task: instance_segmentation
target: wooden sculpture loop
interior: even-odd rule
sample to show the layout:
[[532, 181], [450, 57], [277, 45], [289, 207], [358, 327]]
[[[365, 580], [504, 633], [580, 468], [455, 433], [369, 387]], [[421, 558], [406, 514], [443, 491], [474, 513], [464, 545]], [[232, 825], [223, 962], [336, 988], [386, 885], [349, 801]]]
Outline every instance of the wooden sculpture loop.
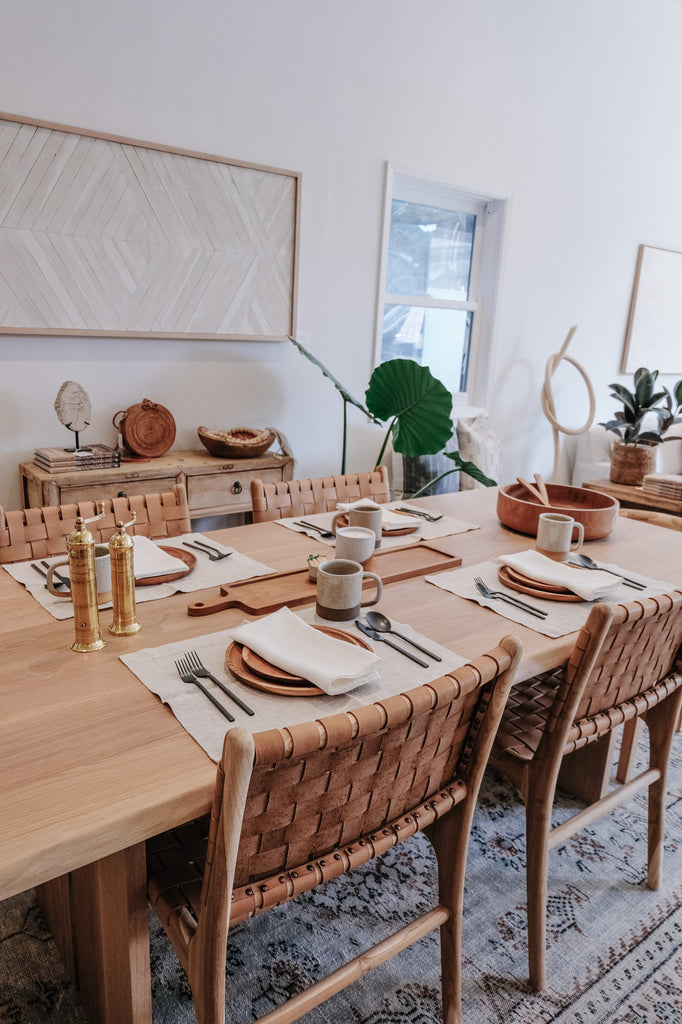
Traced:
[[[575, 324], [570, 329], [560, 350], [549, 358], [546, 364], [544, 381], [541, 397], [543, 412], [553, 427], [554, 449], [554, 460], [552, 476], [552, 482], [556, 482], [560, 455], [560, 445], [559, 432], [569, 435], [578, 435], [588, 431], [593, 422], [595, 414], [595, 397], [593, 387], [585, 369], [574, 359], [566, 353], [577, 327]], [[583, 426], [576, 428], [569, 428], [559, 423], [556, 417], [556, 410], [551, 388], [551, 381], [553, 376], [562, 360], [566, 360], [574, 366], [582, 377], [586, 386], [590, 403], [588, 416]]]

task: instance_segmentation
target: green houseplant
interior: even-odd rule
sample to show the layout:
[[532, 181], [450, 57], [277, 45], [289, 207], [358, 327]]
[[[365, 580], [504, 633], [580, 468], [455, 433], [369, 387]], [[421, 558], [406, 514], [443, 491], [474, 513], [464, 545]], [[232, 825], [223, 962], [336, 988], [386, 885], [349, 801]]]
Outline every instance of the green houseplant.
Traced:
[[610, 384], [611, 396], [621, 402], [622, 406], [615, 414], [614, 418], [600, 424], [608, 431], [614, 432], [618, 437], [612, 452], [610, 478], [613, 482], [640, 486], [645, 476], [655, 468], [656, 447], [662, 442], [675, 439], [663, 436], [674, 423], [681, 422], [680, 409], [682, 405], [682, 380], [678, 381], [671, 392], [667, 387], [656, 388], [659, 371], [641, 367], [633, 375], [634, 390], [617, 383]]
[[[374, 423], [388, 423], [387, 430], [374, 466], [381, 464], [390, 438], [395, 452], [409, 456], [435, 454], [443, 450], [453, 434], [453, 424], [451, 418], [452, 396], [443, 383], [433, 376], [428, 368], [406, 359], [394, 359], [378, 365], [372, 373], [365, 395], [366, 405], [355, 399], [328, 369], [298, 341], [290, 336], [291, 343], [331, 381], [343, 399], [343, 434], [341, 472], [346, 473], [347, 429], [347, 413], [349, 405], [355, 406]], [[451, 472], [461, 470], [487, 486], [496, 485], [474, 463], [460, 459], [459, 452], [449, 452], [446, 456], [454, 462], [453, 469], [439, 476], [438, 481]], [[417, 496], [436, 481], [432, 481], [413, 496]]]

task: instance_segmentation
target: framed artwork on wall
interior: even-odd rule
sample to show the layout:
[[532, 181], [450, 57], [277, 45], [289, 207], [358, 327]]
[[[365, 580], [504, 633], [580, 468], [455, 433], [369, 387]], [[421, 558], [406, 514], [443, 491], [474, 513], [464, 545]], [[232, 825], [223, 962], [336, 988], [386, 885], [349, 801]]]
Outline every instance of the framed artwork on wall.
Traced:
[[641, 245], [639, 250], [623, 355], [620, 370], [631, 374], [642, 365], [663, 374], [677, 374], [682, 372], [682, 253], [649, 246]]
[[0, 113], [0, 334], [285, 341], [295, 330], [301, 175], [295, 172]]

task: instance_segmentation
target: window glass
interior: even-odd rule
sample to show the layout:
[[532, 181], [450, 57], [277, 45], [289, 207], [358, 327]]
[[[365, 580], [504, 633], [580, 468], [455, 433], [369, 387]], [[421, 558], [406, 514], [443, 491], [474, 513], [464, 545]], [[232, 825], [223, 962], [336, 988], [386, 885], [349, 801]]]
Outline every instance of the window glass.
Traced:
[[391, 294], [409, 296], [427, 296], [455, 300], [468, 300], [476, 215], [393, 199], [391, 207], [391, 221], [388, 253], [386, 291]]
[[455, 393], [467, 391], [468, 372], [473, 314], [468, 311], [393, 304], [385, 304], [384, 311], [381, 362], [394, 358], [407, 358], [429, 367], [433, 375], [440, 379], [451, 392]]

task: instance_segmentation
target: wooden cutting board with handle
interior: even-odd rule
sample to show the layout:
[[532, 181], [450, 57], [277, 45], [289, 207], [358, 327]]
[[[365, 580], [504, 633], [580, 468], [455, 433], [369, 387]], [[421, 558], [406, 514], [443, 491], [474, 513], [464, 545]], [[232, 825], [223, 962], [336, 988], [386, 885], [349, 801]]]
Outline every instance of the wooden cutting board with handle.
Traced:
[[[192, 616], [206, 615], [231, 608], [238, 608], [250, 614], [268, 614], [283, 606], [293, 607], [314, 603], [316, 594], [316, 583], [310, 579], [307, 568], [278, 573], [237, 582], [220, 588], [220, 597], [214, 600], [192, 602], [188, 607], [188, 614]], [[462, 563], [461, 557], [446, 554], [426, 544], [420, 543], [402, 548], [376, 552], [365, 568], [378, 574], [384, 584], [457, 567]]]

